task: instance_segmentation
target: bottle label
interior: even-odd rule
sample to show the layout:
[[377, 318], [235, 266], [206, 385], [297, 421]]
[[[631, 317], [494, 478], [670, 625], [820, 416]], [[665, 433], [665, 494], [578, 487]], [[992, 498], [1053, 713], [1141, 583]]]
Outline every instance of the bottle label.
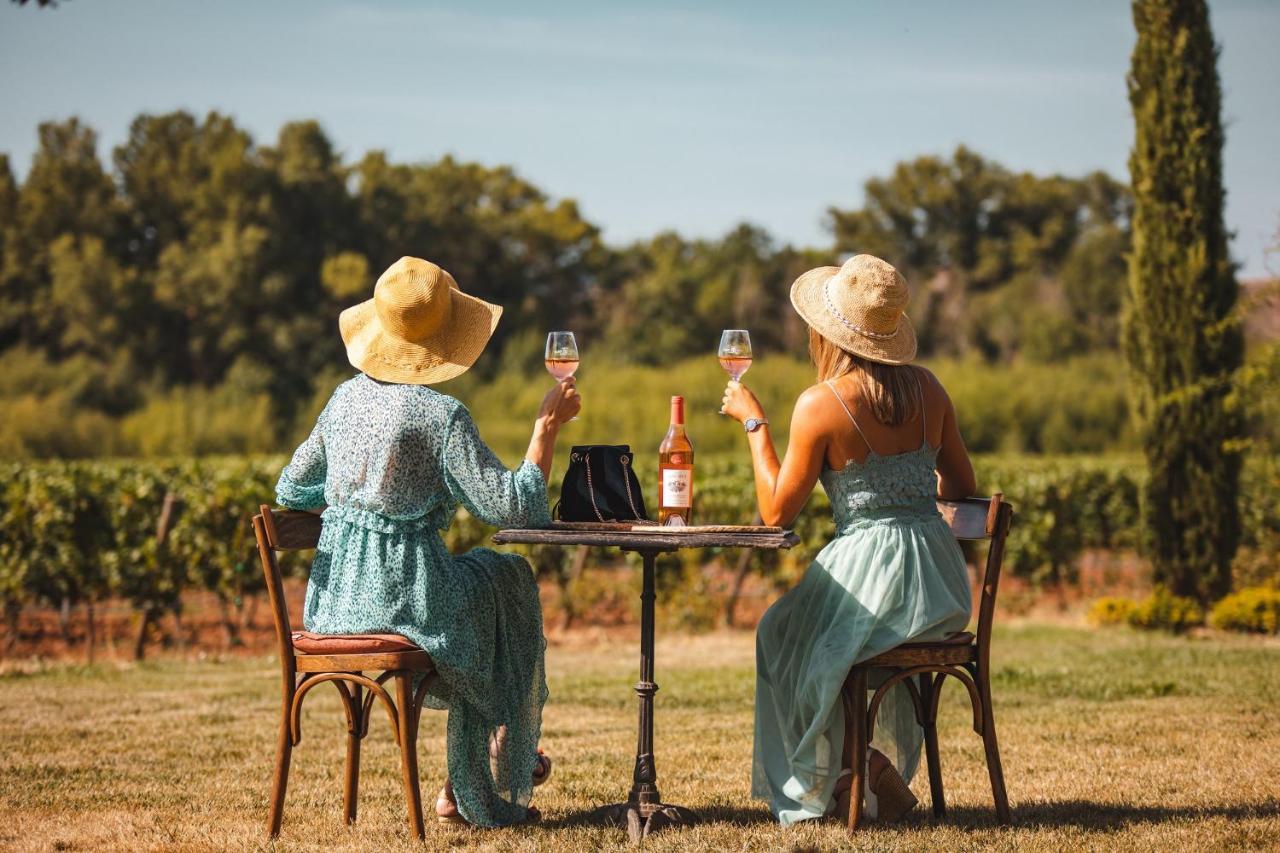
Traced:
[[662, 472], [662, 503], [663, 507], [680, 508], [691, 508], [692, 488], [692, 471], [687, 469], [665, 468]]

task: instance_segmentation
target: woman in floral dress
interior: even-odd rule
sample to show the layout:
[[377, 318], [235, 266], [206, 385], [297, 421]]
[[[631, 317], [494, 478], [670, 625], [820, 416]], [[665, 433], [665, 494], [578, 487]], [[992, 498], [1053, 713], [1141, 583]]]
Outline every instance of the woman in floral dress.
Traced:
[[515, 471], [508, 471], [482, 440], [466, 406], [428, 386], [459, 376], [478, 359], [503, 309], [462, 293], [449, 274], [428, 261], [402, 257], [378, 279], [373, 299], [343, 311], [339, 323], [349, 360], [361, 373], [338, 387], [279, 479], [277, 503], [294, 509], [323, 509], [323, 528], [306, 593], [303, 625], [317, 633], [399, 633], [431, 653], [439, 674], [427, 696], [427, 706], [447, 710], [448, 780], [436, 807], [439, 819], [493, 827], [515, 824], [538, 818], [528, 805], [534, 783], [545, 780], [551, 765], [537, 750], [545, 695], [544, 640], [538, 589], [525, 559], [483, 548], [452, 556], [441, 538], [460, 503], [481, 520], [500, 527], [538, 527], [550, 524], [546, 485], [559, 427], [581, 409], [573, 379], [556, 384], [541, 403], [526, 458]]

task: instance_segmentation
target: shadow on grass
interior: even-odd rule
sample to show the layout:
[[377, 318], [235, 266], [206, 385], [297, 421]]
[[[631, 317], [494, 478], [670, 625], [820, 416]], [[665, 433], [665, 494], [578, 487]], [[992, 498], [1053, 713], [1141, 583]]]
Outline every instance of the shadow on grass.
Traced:
[[[1233, 805], [1172, 807], [1131, 805], [1075, 800], [1014, 805], [1011, 829], [1025, 829], [1069, 827], [1106, 832], [1122, 830], [1134, 825], [1215, 819], [1238, 820], [1280, 817], [1280, 799], [1272, 798], [1259, 803]], [[993, 809], [978, 807], [951, 807], [944, 818], [934, 818], [925, 801], [915, 812], [898, 824], [887, 826], [871, 821], [866, 826], [868, 830], [921, 829], [946, 826], [962, 830], [999, 829]], [[743, 827], [777, 823], [764, 805], [755, 808], [729, 805], [715, 805], [698, 809], [699, 824], [730, 824]], [[596, 809], [588, 809], [544, 822], [540, 825], [548, 830], [611, 825]]]
[[[1259, 803], [1215, 806], [1146, 806], [1074, 800], [1012, 805], [1012, 828], [1069, 827], [1107, 831], [1118, 830], [1137, 824], [1153, 824], [1221, 818], [1232, 820], [1255, 818], [1270, 818], [1280, 816], [1280, 799], [1271, 798]], [[925, 802], [921, 808], [904, 822], [903, 826], [922, 827], [934, 825], [947, 825], [962, 829], [992, 828], [998, 826], [993, 809], [977, 807], [949, 807], [944, 818], [934, 818]]]
[[[776, 822], [766, 807], [762, 805], [757, 808], [717, 804], [697, 809], [698, 824], [725, 823], [741, 826], [767, 824]], [[567, 814], [554, 820], [543, 820], [539, 826], [554, 829], [606, 826], [617, 826], [625, 829], [625, 823], [620, 821], [610, 821], [597, 807]]]

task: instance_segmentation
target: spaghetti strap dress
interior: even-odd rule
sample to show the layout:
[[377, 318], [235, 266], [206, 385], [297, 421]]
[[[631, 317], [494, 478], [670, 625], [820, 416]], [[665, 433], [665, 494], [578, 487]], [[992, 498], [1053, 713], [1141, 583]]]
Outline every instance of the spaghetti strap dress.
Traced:
[[[836, 524], [836, 537], [816, 556], [799, 583], [768, 609], [757, 628], [757, 671], [752, 795], [768, 800], [773, 814], [784, 825], [825, 815], [832, 806], [834, 787], [842, 772], [845, 723], [840, 690], [852, 666], [911, 640], [941, 639], [966, 628], [971, 614], [971, 597], [965, 561], [953, 535], [936, 509], [936, 451], [924, 438], [916, 450], [881, 457], [870, 447], [864, 463], [851, 460], [839, 471], [825, 466], [819, 479], [828, 495]], [[905, 686], [898, 684], [889, 691], [878, 713], [872, 746], [884, 753], [909, 782], [918, 765], [923, 732], [915, 719], [913, 704]], [[828, 383], [861, 436], [856, 418]], [[885, 674], [872, 671], [871, 684], [882, 683]], [[874, 798], [868, 790], [868, 813], [874, 814]]]
[[468, 410], [457, 400], [425, 386], [383, 383], [361, 374], [337, 387], [310, 435], [296, 451], [277, 483], [277, 503], [299, 510], [325, 506], [322, 531], [306, 591], [303, 622], [306, 629], [320, 633], [399, 633], [430, 652], [440, 675], [427, 690], [426, 706], [447, 711], [447, 764], [459, 812], [470, 823], [485, 826], [511, 825], [526, 820], [547, 687], [544, 672], [545, 643], [538, 590], [529, 564], [521, 557], [480, 547], [459, 555], [450, 554], [442, 538], [459, 503], [484, 522], [501, 527], [544, 527], [550, 524], [545, 481], [538, 467], [527, 461], [510, 472], [483, 442]]

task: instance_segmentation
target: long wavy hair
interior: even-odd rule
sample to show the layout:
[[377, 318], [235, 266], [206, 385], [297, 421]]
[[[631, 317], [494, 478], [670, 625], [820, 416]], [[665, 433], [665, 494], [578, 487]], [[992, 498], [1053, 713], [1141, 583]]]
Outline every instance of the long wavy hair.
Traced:
[[817, 372], [818, 380], [823, 382], [851, 374], [876, 419], [885, 426], [896, 426], [912, 421], [920, 415], [922, 403], [922, 388], [919, 370], [911, 365], [892, 365], [871, 361], [842, 348], [809, 327], [809, 354]]

